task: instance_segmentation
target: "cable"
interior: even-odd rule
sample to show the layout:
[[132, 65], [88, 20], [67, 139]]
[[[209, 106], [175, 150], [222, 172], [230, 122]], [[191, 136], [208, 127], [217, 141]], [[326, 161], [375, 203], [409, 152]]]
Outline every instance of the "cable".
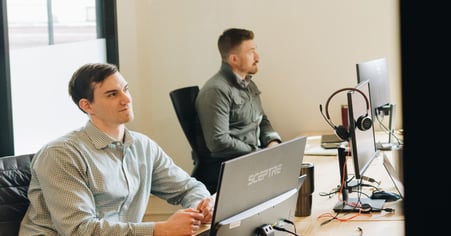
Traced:
[[274, 225], [273, 224], [273, 229], [280, 231], [286, 232], [296, 236], [299, 236], [297, 233], [293, 232], [282, 227], [281, 227]]
[[381, 183], [381, 181], [378, 181], [373, 178], [365, 176], [362, 176], [361, 179], [365, 180], [372, 183], [377, 183], [377, 185], [380, 185]]
[[333, 215], [330, 213], [326, 213], [322, 214], [317, 217], [318, 221], [320, 218], [327, 217], [331, 217], [331, 218], [324, 221], [320, 224], [322, 226], [332, 221], [333, 220], [337, 220], [341, 222], [346, 222], [351, 220], [359, 216], [364, 216], [362, 215], [368, 216], [372, 216], [369, 214], [363, 214], [361, 213], [363, 212], [359, 211], [347, 218], [340, 218], [338, 217], [339, 213], [337, 213], [334, 215]]
[[296, 226], [294, 222], [285, 218], [284, 218], [281, 220], [292, 225], [294, 230], [295, 233], [296, 231]]
[[[363, 181], [366, 181], [372, 183], [376, 183], [378, 185], [382, 184], [381, 183], [380, 179], [379, 181], [373, 178], [366, 176], [361, 176], [361, 178], [360, 179], [356, 179], [357, 184], [363, 184]], [[355, 175], [352, 175], [351, 177], [347, 179], [347, 184], [351, 183], [355, 178]], [[375, 188], [377, 188], [376, 186]]]
[[370, 198], [370, 195], [366, 194], [368, 193], [363, 192], [359, 189], [354, 190], [354, 189], [351, 191], [348, 192], [351, 193], [353, 192], [358, 194], [360, 200], [360, 196], [363, 195], [369, 198]]
[[362, 204], [361, 208], [366, 210], [361, 212], [365, 213], [376, 212], [382, 211], [385, 211], [391, 213], [395, 212], [395, 209], [393, 208], [373, 208], [370, 204], [364, 203], [366, 204]]
[[355, 186], [349, 187], [347, 187], [348, 192], [350, 193], [355, 192], [359, 192], [364, 195], [368, 197], [369, 197], [369, 195], [363, 192], [363, 188], [366, 187], [374, 189], [371, 191], [377, 190], [375, 191], [379, 191], [383, 189], [382, 188], [369, 184], [360, 184]]
[[[391, 135], [395, 138], [398, 144], [399, 145], [403, 145], [403, 144], [398, 136], [396, 135], [394, 130], [389, 130], [389, 128], [384, 125], [382, 120], [380, 118], [381, 116], [380, 115], [376, 115], [376, 119], [378, 122], [378, 123], [382, 129], [386, 134]], [[382, 118], [384, 117], [383, 115]]]
[[[337, 187], [332, 189], [330, 192], [321, 192], [320, 191], [319, 196], [324, 196], [322, 197], [328, 196], [326, 197], [332, 198], [335, 194], [340, 193], [340, 185], [337, 185]], [[362, 191], [357, 186], [352, 188], [348, 187], [347, 191], [348, 190], [353, 190], [349, 192], [352, 192], [357, 193], [363, 195], [364, 195], [369, 198], [370, 198], [370, 195]], [[373, 187], [375, 186], [372, 186], [368, 185], [368, 186]], [[376, 188], [374, 189], [379, 189], [377, 188]]]
[[334, 196], [337, 192], [338, 194], [340, 186], [338, 185], [337, 187], [332, 189], [331, 191], [327, 193], [328, 192], [321, 192], [320, 191], [319, 196], [328, 196], [329, 198], [333, 198], [331, 197]]
[[280, 220], [287, 223], [288, 223], [292, 225], [294, 229], [294, 232], [284, 228], [285, 227], [277, 225], [281, 222], [279, 222], [274, 224], [264, 224], [257, 228], [256, 231], [256, 235], [259, 236], [274, 236], [275, 234], [274, 230], [286, 232], [296, 236], [300, 236], [296, 233], [296, 227], [294, 222], [284, 218]]
[[[360, 191], [362, 187], [370, 187], [376, 189], [380, 189], [379, 184], [380, 186], [381, 181], [378, 181], [373, 178], [365, 176], [362, 176], [361, 179], [356, 180], [356, 183], [353, 185], [352, 186], [350, 185], [355, 178], [355, 175], [354, 175], [346, 181], [347, 185], [347, 190], [349, 190], [351, 192], [356, 191]], [[378, 186], [370, 185], [372, 184], [363, 183], [363, 180], [373, 183], [377, 183]]]

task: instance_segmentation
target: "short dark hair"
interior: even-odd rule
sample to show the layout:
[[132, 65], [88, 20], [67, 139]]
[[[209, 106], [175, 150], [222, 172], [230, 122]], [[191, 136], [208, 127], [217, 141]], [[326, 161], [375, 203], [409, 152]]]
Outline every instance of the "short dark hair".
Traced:
[[103, 81], [109, 76], [119, 71], [115, 65], [106, 63], [89, 63], [82, 66], [74, 72], [69, 82], [68, 88], [69, 94], [72, 98], [73, 102], [84, 112], [79, 106], [79, 101], [84, 98], [91, 102], [94, 100], [94, 88], [95, 84]]
[[252, 31], [244, 29], [235, 28], [231, 28], [226, 30], [220, 36], [218, 40], [218, 48], [221, 55], [222, 61], [226, 61], [231, 51], [240, 45], [243, 41], [247, 40], [251, 40], [254, 38], [254, 34]]

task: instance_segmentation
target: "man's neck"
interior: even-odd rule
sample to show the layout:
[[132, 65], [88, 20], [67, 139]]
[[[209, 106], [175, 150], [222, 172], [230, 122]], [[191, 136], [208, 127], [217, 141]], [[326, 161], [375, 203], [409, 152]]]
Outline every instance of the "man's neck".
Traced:
[[124, 141], [124, 133], [125, 127], [126, 126], [122, 125], [121, 126], [114, 130], [110, 130], [109, 132], [106, 132], [110, 137], [117, 141], [122, 142]]
[[110, 126], [106, 124], [102, 123], [100, 123], [92, 122], [92, 120], [91, 120], [92, 124], [98, 128], [100, 130], [116, 141], [123, 142], [125, 130], [125, 125], [123, 124], [114, 126]]

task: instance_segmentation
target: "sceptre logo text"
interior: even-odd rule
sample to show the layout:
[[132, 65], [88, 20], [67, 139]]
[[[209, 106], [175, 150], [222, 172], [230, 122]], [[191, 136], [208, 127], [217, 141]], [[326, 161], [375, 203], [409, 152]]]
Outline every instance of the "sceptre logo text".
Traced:
[[269, 178], [274, 176], [280, 174], [282, 170], [282, 164], [277, 165], [264, 170], [258, 172], [254, 174], [249, 175], [248, 180], [248, 186], [259, 182], [264, 180], [265, 178]]

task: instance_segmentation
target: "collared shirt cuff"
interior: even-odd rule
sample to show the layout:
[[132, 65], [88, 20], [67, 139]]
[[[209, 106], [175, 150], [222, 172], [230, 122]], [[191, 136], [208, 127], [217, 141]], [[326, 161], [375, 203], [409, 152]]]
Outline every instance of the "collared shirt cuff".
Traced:
[[155, 222], [144, 222], [140, 223], [134, 224], [134, 228], [135, 234], [133, 235], [140, 236], [153, 236], [154, 234], [154, 230]]

